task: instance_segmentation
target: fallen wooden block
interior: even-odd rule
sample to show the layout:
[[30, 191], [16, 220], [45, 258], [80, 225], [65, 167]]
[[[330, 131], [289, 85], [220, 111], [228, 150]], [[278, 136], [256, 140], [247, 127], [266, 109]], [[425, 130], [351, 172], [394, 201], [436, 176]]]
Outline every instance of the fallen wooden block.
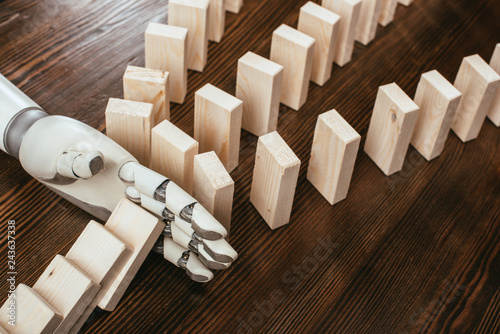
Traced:
[[434, 70], [423, 74], [420, 80], [414, 100], [417, 105], [420, 106], [420, 110], [411, 143], [420, 154], [429, 161], [440, 155], [443, 149], [451, 127], [452, 122], [462, 95], [459, 91], [438, 72]]
[[283, 24], [273, 32], [271, 48], [271, 55], [270, 59], [284, 67], [283, 74], [282, 87], [280, 97], [280, 102], [295, 110], [299, 110], [302, 105], [306, 102], [311, 75], [313, 58], [316, 41], [311, 37], [295, 29]]
[[335, 63], [341, 67], [350, 62], [353, 53], [357, 27], [358, 27], [361, 9], [361, 0], [322, 0], [322, 6], [337, 14], [341, 17], [337, 42], [335, 48], [335, 55], [334, 59]]
[[496, 92], [500, 83], [500, 75], [493, 70], [479, 55], [465, 57], [458, 72], [454, 85], [463, 95], [458, 107], [456, 114], [451, 127], [457, 136], [464, 142], [476, 139], [492, 104]]
[[378, 20], [379, 24], [385, 27], [386, 26], [390, 24], [394, 19], [396, 8], [397, 8], [398, 0], [382, 0], [382, 7], [380, 11], [380, 15]]
[[364, 45], [368, 45], [372, 41], [374, 40], [378, 26], [378, 20], [382, 6], [382, 0], [362, 0], [362, 3], [360, 13], [360, 17], [358, 25], [355, 39]]
[[402, 169], [407, 150], [416, 124], [419, 108], [395, 83], [379, 87], [379, 89], [370, 123], [364, 150], [368, 155], [386, 175], [390, 175], [394, 173], [398, 172]]
[[127, 68], [123, 78], [124, 99], [133, 101], [150, 103], [153, 104], [153, 110], [152, 127], [166, 119], [170, 119], [169, 77], [168, 72], [158, 70], [132, 66], [127, 66]]
[[405, 6], [409, 6], [413, 1], [414, 0], [398, 0], [398, 3], [403, 5]]
[[169, 95], [171, 102], [178, 103], [183, 103], [187, 92], [187, 39], [188, 29], [180, 27], [176, 27], [157, 23], [149, 23], [145, 33], [145, 63], [147, 68], [160, 70], [169, 72]]
[[61, 255], [55, 257], [34, 285], [33, 289], [60, 314], [64, 317], [55, 332], [59, 333], [66, 333], [70, 330], [86, 309], [98, 292], [100, 285], [92, 280], [86, 273]]
[[0, 334], [9, 334], [1, 325], [0, 327]]
[[213, 150], [207, 153], [196, 155], [194, 159], [194, 186], [193, 195], [205, 209], [209, 211], [226, 229], [229, 233], [230, 228], [234, 189], [234, 182]]
[[259, 137], [256, 154], [255, 165], [251, 189], [250, 200], [259, 213], [273, 230], [289, 223], [300, 166], [300, 160], [276, 131], [269, 134]]
[[238, 165], [242, 115], [242, 101], [227, 93], [209, 84], [207, 84], [195, 93], [194, 128], [194, 137], [199, 143], [199, 149], [201, 153], [212, 151], [216, 153], [226, 168], [228, 172], [233, 171]]
[[350, 183], [361, 138], [359, 134], [350, 126], [336, 110], [332, 110], [319, 116], [316, 126], [309, 165], [308, 169], [307, 178], [331, 205], [333, 205], [346, 198]]
[[[493, 99], [493, 101], [488, 114], [488, 118], [498, 127], [500, 126], [500, 88], [498, 88]], [[490, 62], [490, 66], [498, 73], [500, 73], [500, 43], [497, 44], [494, 52]]]
[[68, 252], [66, 258], [81, 269], [95, 282], [100, 284], [101, 288], [80, 317], [71, 328], [70, 333], [78, 333], [81, 327], [83, 326], [110, 286], [117, 277], [133, 251], [130, 247], [120, 240], [103, 226], [95, 221], [90, 221], [84, 230]]
[[119, 302], [123, 295], [129, 285], [165, 227], [164, 223], [160, 221], [153, 215], [126, 199], [123, 199], [116, 208], [105, 225], [105, 227], [117, 237], [132, 248], [133, 252], [115, 279], [109, 287], [98, 305], [102, 309], [108, 311], [113, 311]]
[[230, 12], [233, 13], [238, 14], [240, 11], [243, 5], [243, 0], [224, 0], [224, 2], [225, 10]]
[[338, 36], [340, 21], [340, 16], [325, 8], [313, 2], [309, 1], [305, 5], [301, 7], [300, 12], [298, 26], [298, 30], [312, 37], [316, 40], [314, 51], [311, 74], [311, 81], [322, 86], [330, 79], [332, 70], [334, 55], [335, 57], [335, 46]]
[[148, 166], [150, 161], [151, 141], [151, 128], [153, 113], [153, 104], [119, 99], [114, 98], [110, 98], [107, 105], [105, 113], [106, 125], [106, 134], [130, 153], [143, 165]]
[[151, 168], [155, 171], [167, 177], [178, 185], [191, 195], [193, 188], [193, 165], [195, 155], [199, 153], [199, 143], [169, 121], [164, 121], [152, 129], [152, 141], [151, 164]]
[[263, 135], [276, 130], [278, 122], [280, 98], [283, 75], [283, 66], [251, 52], [248, 52], [238, 60], [236, 92], [236, 98], [240, 99], [243, 103], [242, 122], [242, 128], [257, 136]]
[[63, 319], [62, 315], [36, 292], [31, 288], [23, 284], [19, 284], [16, 289], [13, 295], [8, 298], [0, 309], [0, 333], [21, 334], [53, 334]]
[[208, 17], [210, 0], [169, 0], [168, 20], [169, 24], [174, 26], [183, 27], [188, 29], [187, 38], [187, 68], [193, 70], [202, 72], [207, 62], [208, 40]]
[[225, 28], [225, 13], [224, 0], [210, 0], [209, 10], [208, 25], [208, 41], [220, 42], [223, 36]]

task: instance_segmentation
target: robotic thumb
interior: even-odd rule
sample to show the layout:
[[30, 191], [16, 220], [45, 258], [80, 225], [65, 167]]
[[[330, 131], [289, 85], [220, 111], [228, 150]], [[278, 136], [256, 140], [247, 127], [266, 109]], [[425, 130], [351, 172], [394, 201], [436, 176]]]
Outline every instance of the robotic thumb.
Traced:
[[104, 155], [99, 151], [81, 152], [75, 151], [67, 151], [60, 156], [57, 162], [57, 172], [63, 176], [74, 179], [88, 179], [96, 175], [104, 170]]

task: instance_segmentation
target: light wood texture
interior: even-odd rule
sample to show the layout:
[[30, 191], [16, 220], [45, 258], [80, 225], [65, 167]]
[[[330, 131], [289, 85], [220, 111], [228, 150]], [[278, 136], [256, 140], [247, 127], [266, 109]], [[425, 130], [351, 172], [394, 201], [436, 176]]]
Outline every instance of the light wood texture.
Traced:
[[206, 209], [225, 227], [228, 232], [230, 231], [231, 218], [234, 190], [234, 182], [215, 152], [212, 151], [207, 153], [197, 155], [194, 159], [194, 186], [193, 197]]
[[[0, 328], [3, 328], [3, 333], [0, 329], [0, 333], [21, 334], [52, 334], [60, 324], [63, 318], [54, 307], [53, 307], [31, 288], [23, 284], [19, 284], [16, 288], [15, 292], [12, 296], [8, 298], [0, 309]], [[15, 318], [14, 325], [10, 324], [11, 318], [8, 316], [12, 313]]]
[[152, 129], [152, 145], [151, 168], [155, 171], [169, 178], [170, 179], [190, 194], [192, 194], [193, 188], [193, 164], [195, 155], [199, 153], [199, 143], [169, 121], [164, 121]]
[[314, 135], [310, 160], [307, 174], [307, 178], [331, 205], [333, 205], [346, 198], [348, 191], [356, 159], [361, 137], [341, 115], [335, 109], [322, 114], [318, 118]]
[[153, 117], [153, 104], [119, 99], [114, 98], [110, 98], [105, 112], [106, 126], [106, 135], [112, 139], [123, 147], [129, 152], [143, 165], [148, 166], [150, 161], [152, 117]]
[[[500, 88], [497, 88], [493, 101], [487, 116], [498, 128], [500, 125]], [[494, 52], [490, 61], [490, 66], [498, 73], [500, 73], [500, 43], [497, 44]]]
[[66, 258], [81, 269], [95, 282], [100, 284], [101, 288], [71, 329], [70, 333], [78, 333], [80, 329], [84, 324], [106, 292], [112, 283], [116, 278], [132, 253], [133, 250], [102, 225], [94, 221], [90, 221], [66, 255]]
[[230, 12], [233, 13], [238, 14], [240, 11], [244, 3], [244, 1], [242, 0], [224, 0], [224, 2], [225, 10]]
[[443, 149], [451, 127], [452, 122], [462, 95], [459, 91], [438, 72], [434, 70], [423, 74], [418, 85], [414, 101], [420, 108], [414, 133], [410, 142], [420, 154], [429, 161], [440, 155]]
[[207, 84], [195, 93], [194, 130], [194, 137], [199, 143], [199, 148], [200, 154], [214, 150], [230, 174], [238, 165], [242, 116], [242, 101], [214, 86]]
[[169, 72], [169, 97], [171, 102], [183, 104], [187, 90], [187, 41], [188, 29], [157, 23], [149, 23], [145, 33], [145, 63], [147, 68], [156, 69]]
[[33, 289], [52, 306], [57, 312], [63, 316], [63, 319], [55, 332], [58, 333], [67, 333], [84, 312], [99, 290], [100, 285], [92, 280], [92, 278], [70, 261], [59, 254], [55, 257], [34, 285]]
[[283, 75], [283, 66], [269, 60], [252, 52], [248, 52], [238, 60], [236, 91], [236, 97], [243, 101], [242, 128], [257, 136], [264, 135], [277, 129], [281, 91]]
[[363, 44], [363, 45], [367, 45], [374, 40], [378, 26], [378, 20], [382, 6], [382, 0], [362, 0], [359, 22], [358, 25], [355, 40]]
[[476, 139], [492, 104], [494, 98], [500, 83], [500, 75], [493, 70], [478, 54], [464, 58], [457, 75], [454, 85], [463, 95], [458, 107], [456, 114], [451, 127], [457, 136], [464, 142]]
[[128, 65], [123, 78], [124, 99], [140, 102], [144, 102], [153, 104], [153, 110], [152, 127], [166, 119], [170, 119], [169, 77], [169, 73], [164, 71], [140, 67], [132, 66]]
[[398, 0], [398, 3], [403, 5], [405, 6], [409, 6], [413, 1], [414, 0]]
[[295, 110], [299, 110], [302, 105], [306, 102], [311, 75], [314, 52], [316, 41], [311, 37], [301, 32], [283, 24], [273, 32], [271, 46], [271, 61], [278, 63], [284, 67], [283, 73], [282, 86], [280, 97], [280, 102]]
[[105, 227], [117, 237], [133, 249], [133, 253], [129, 257], [127, 261], [120, 271], [116, 278], [109, 287], [98, 305], [102, 309], [108, 311], [113, 311], [117, 305], [148, 254], [163, 231], [165, 224], [157, 219], [157, 218], [142, 208], [126, 199], [123, 199], [115, 209], [105, 225]]
[[183, 27], [188, 29], [187, 38], [187, 67], [192, 70], [202, 72], [207, 62], [208, 42], [208, 17], [210, 0], [169, 0], [168, 20], [169, 24], [174, 26]]
[[395, 83], [379, 87], [376, 100], [368, 131], [364, 150], [368, 155], [386, 175], [390, 175], [400, 171], [402, 169], [407, 150], [416, 124], [419, 108]]
[[298, 177], [301, 162], [295, 154], [277, 132], [272, 132], [258, 138], [255, 164], [251, 189], [250, 200], [259, 213], [273, 230], [289, 223]]
[[335, 48], [338, 37], [340, 22], [340, 16], [325, 8], [313, 2], [309, 1], [305, 5], [301, 7], [299, 17], [298, 26], [298, 30], [312, 37], [316, 40], [312, 65], [311, 76], [310, 80], [319, 85], [322, 86], [330, 79], [333, 65], [333, 61], [335, 54]]
[[3, 334], [9, 334], [1, 325], [0, 328], [0, 333]]
[[386, 26], [390, 24], [394, 19], [396, 8], [397, 8], [398, 0], [382, 0], [382, 7], [380, 11], [380, 15], [378, 20], [379, 24], [380, 24], [385, 27]]
[[225, 26], [225, 12], [224, 1], [228, 0], [210, 0], [209, 10], [208, 25], [208, 41], [220, 42], [224, 34]]

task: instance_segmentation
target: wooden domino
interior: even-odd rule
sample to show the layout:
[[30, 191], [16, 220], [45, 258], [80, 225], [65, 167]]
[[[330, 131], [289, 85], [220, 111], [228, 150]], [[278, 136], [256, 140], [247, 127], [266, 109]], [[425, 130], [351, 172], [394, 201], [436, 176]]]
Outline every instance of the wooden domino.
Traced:
[[133, 249], [132, 253], [100, 301], [98, 305], [101, 309], [108, 311], [113, 311], [122, 297], [129, 285], [165, 227], [164, 223], [160, 221], [154, 216], [140, 207], [124, 198], [117, 206], [104, 226], [117, 237]]
[[186, 191], [191, 194], [193, 190], [193, 165], [195, 155], [199, 153], [199, 143], [169, 121], [164, 121], [152, 129], [152, 139], [151, 168], [155, 171], [166, 176]]
[[240, 99], [243, 103], [242, 124], [242, 128], [257, 136], [264, 135], [277, 129], [281, 89], [283, 76], [283, 66], [251, 52], [248, 52], [238, 60], [236, 92], [236, 98]]
[[210, 0], [169, 0], [168, 23], [174, 26], [183, 27], [188, 29], [187, 38], [187, 67], [192, 70], [202, 72], [207, 62], [208, 40], [208, 17]]
[[238, 14], [240, 11], [243, 5], [243, 0], [224, 0], [224, 2], [225, 10], [230, 12], [233, 13]]
[[382, 0], [362, 0], [362, 3], [360, 13], [360, 17], [357, 29], [355, 40], [363, 44], [363, 45], [367, 45], [374, 40], [378, 26], [378, 20], [382, 6]]
[[271, 47], [271, 61], [278, 63], [284, 67], [283, 74], [282, 87], [280, 97], [280, 102], [295, 110], [299, 110], [302, 105], [306, 102], [311, 75], [314, 50], [316, 42], [315, 39], [301, 32], [283, 24], [273, 32]]
[[360, 136], [342, 116], [334, 109], [319, 116], [316, 126], [309, 165], [307, 174], [307, 178], [331, 205], [333, 205], [346, 198], [350, 183], [361, 138]]
[[386, 175], [390, 175], [394, 173], [398, 172], [402, 169], [407, 150], [415, 127], [419, 111], [419, 107], [401, 90], [397, 84], [393, 83], [379, 88], [374, 108], [369, 127], [366, 141], [364, 149], [368, 155]]
[[259, 213], [273, 230], [289, 223], [300, 166], [300, 160], [276, 131], [269, 134], [259, 137], [256, 154], [255, 164], [251, 189], [250, 200]]
[[423, 74], [418, 85], [414, 101], [420, 108], [420, 110], [411, 143], [420, 154], [429, 161], [440, 155], [443, 149], [451, 127], [452, 122], [462, 95], [459, 91], [438, 72], [434, 70]]
[[479, 55], [475, 55], [464, 58], [456, 78], [454, 85], [463, 95], [458, 107], [455, 117], [452, 124], [452, 128], [456, 135], [464, 142], [476, 139], [492, 104], [496, 92], [500, 83], [500, 75], [493, 70]]
[[194, 137], [199, 143], [199, 149], [201, 153], [212, 151], [216, 153], [226, 168], [228, 172], [233, 171], [238, 165], [242, 115], [242, 101], [212, 85], [207, 84], [195, 93], [194, 128]]
[[223, 36], [225, 28], [225, 13], [224, 0], [210, 0], [209, 10], [208, 25], [208, 41], [220, 42]]
[[149, 23], [145, 33], [145, 60], [146, 68], [162, 70], [169, 72], [169, 95], [171, 102], [178, 103], [183, 103], [187, 92], [187, 35], [188, 31], [186, 28], [178, 27], [156, 23]]
[[322, 86], [330, 79], [332, 70], [333, 62], [335, 54], [335, 44], [338, 38], [339, 27], [340, 23], [340, 16], [325, 8], [309, 0], [305, 5], [301, 7], [299, 17], [298, 30], [312, 37], [316, 40], [312, 65], [311, 76], [311, 81]]
[[385, 27], [386, 26], [390, 24], [394, 19], [396, 8], [397, 8], [398, 0], [382, 0], [382, 7], [380, 11], [379, 19], [378, 20], [379, 24]]
[[1, 325], [0, 327], [0, 334], [9, 334]]
[[[488, 117], [498, 128], [500, 125], [500, 86], [496, 92], [495, 96], [494, 96], [492, 104], [488, 113]], [[490, 62], [490, 66], [498, 73], [500, 73], [500, 43], [497, 44], [494, 52]]]
[[398, 0], [398, 3], [403, 5], [405, 6], [409, 6], [413, 1], [414, 0]]

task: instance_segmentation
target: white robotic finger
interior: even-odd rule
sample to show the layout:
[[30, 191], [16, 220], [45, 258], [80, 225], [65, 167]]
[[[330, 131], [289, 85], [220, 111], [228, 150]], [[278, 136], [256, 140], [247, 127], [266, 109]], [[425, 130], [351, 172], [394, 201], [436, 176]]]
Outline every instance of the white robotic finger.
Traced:
[[132, 202], [140, 204], [141, 202], [141, 194], [136, 188], [132, 186], [128, 186], [125, 191], [125, 193], [126, 197], [132, 201]]
[[65, 177], [76, 179], [89, 179], [104, 170], [104, 158], [102, 153], [98, 151], [85, 152], [73, 151], [67, 151], [60, 156], [57, 162], [56, 168], [58, 173]]
[[[156, 198], [156, 194], [158, 189], [166, 182], [168, 182], [168, 178], [160, 174], [155, 172], [150, 169], [139, 164], [134, 162], [132, 162], [123, 166], [120, 171], [120, 177], [124, 182], [128, 182], [132, 181], [138, 191], [152, 198]], [[133, 176], [129, 174], [131, 168], [133, 172]]]
[[198, 204], [194, 206], [192, 213], [191, 221], [193, 229], [202, 237], [207, 240], [216, 240], [225, 238], [227, 235], [227, 230], [201, 205]]
[[154, 199], [148, 196], [141, 193], [140, 195], [141, 201], [141, 206], [150, 211], [158, 216], [163, 218], [165, 219], [166, 218], [164, 213], [165, 209], [165, 207], [164, 203], [157, 201]]

